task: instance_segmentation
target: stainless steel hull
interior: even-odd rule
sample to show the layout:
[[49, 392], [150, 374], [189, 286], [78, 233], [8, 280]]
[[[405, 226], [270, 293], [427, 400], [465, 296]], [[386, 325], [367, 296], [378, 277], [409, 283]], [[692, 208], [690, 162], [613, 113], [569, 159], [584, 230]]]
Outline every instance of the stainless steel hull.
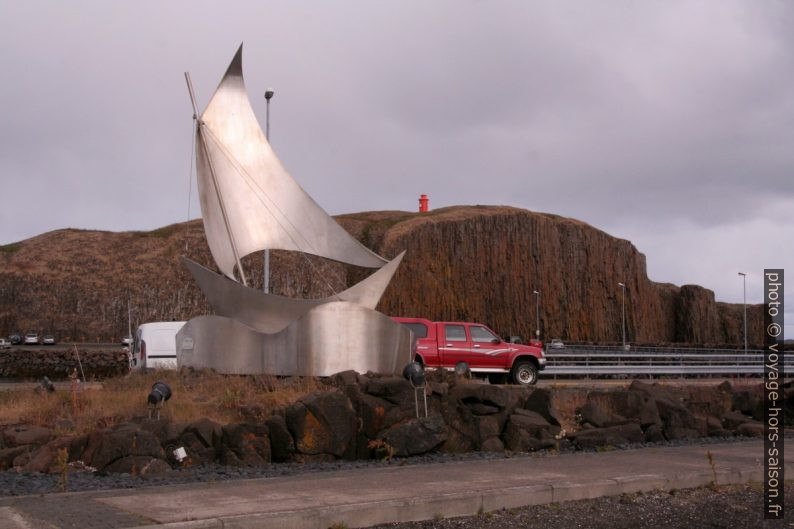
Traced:
[[361, 373], [369, 371], [398, 375], [412, 359], [410, 331], [381, 313], [354, 303], [342, 302], [329, 302], [313, 308], [281, 331], [270, 334], [260, 332], [238, 321], [220, 316], [201, 316], [188, 321], [176, 337], [178, 367], [213, 368], [223, 374], [256, 374], [324, 376], [351, 369]]

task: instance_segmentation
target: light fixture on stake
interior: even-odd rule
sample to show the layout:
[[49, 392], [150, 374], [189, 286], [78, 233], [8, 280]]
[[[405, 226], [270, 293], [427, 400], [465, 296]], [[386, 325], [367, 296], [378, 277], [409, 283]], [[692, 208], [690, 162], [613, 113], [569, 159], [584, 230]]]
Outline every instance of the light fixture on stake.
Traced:
[[426, 395], [426, 380], [423, 365], [417, 361], [407, 364], [403, 371], [403, 376], [410, 382], [414, 389], [416, 412], [416, 418], [420, 417], [417, 392], [421, 390], [423, 396], [424, 408], [424, 417], [428, 416], [427, 400]]
[[152, 389], [147, 398], [149, 413], [149, 419], [153, 418], [160, 419], [160, 412], [165, 402], [171, 398], [172, 392], [170, 387], [166, 383], [158, 381], [153, 384]]

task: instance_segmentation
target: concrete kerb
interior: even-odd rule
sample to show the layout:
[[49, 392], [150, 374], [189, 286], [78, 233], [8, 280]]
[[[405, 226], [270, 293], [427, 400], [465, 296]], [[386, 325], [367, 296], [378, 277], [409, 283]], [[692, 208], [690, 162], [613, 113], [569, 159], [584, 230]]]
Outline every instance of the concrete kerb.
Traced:
[[[407, 522], [475, 515], [486, 512], [527, 506], [654, 491], [693, 488], [712, 484], [715, 476], [710, 472], [680, 473], [671, 478], [653, 474], [623, 477], [583, 482], [568, 482], [550, 485], [538, 485], [490, 490], [486, 494], [475, 493], [438, 494], [428, 498], [420, 497], [403, 500], [372, 502], [282, 512], [253, 514], [202, 520], [140, 526], [134, 529], [250, 529], [255, 528], [304, 529], [326, 529], [334, 524], [343, 523], [352, 528], [358, 528], [399, 521]], [[760, 471], [745, 471], [721, 470], [717, 472], [717, 484], [735, 484], [756, 481], [760, 476]]]

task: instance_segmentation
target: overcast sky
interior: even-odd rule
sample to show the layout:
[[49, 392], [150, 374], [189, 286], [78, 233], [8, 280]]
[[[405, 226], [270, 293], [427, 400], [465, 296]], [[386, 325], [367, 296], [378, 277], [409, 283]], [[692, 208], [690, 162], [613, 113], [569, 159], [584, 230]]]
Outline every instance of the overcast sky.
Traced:
[[[191, 109], [182, 72], [190, 71], [202, 109], [242, 41], [245, 81], [261, 123], [265, 117], [264, 89], [272, 85], [271, 140], [279, 156], [299, 183], [331, 214], [384, 209], [415, 210], [419, 193], [429, 194], [431, 207], [464, 204], [502, 204], [574, 217], [634, 243], [646, 255], [650, 279], [678, 284], [697, 283], [715, 291], [719, 301], [742, 302], [741, 270], [748, 273], [748, 302], [762, 302], [762, 269], [788, 266], [794, 272], [794, 3], [781, 1], [537, 2], [459, 1], [251, 2], [149, 1], [108, 2], [0, 1], [0, 245], [64, 227], [112, 230], [146, 230], [200, 216], [194, 183], [189, 207], [192, 132]], [[789, 277], [786, 335], [794, 339], [794, 277]]]

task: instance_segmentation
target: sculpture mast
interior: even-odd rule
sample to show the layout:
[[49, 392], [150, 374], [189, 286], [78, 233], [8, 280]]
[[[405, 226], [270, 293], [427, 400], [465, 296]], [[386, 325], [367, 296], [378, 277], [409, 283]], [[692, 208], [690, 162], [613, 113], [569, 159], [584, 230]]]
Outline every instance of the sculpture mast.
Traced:
[[212, 178], [213, 186], [217, 195], [221, 211], [231, 247], [234, 255], [243, 285], [247, 287], [247, 283], [238, 251], [235, 242], [234, 237], [229, 225], [226, 209], [222, 194], [218, 185], [215, 171], [206, 142], [206, 138], [202, 130], [204, 124], [199, 115], [189, 72], [185, 72], [185, 76], [194, 113], [193, 118], [198, 123], [197, 136], [200, 137], [204, 147], [204, 151]]

